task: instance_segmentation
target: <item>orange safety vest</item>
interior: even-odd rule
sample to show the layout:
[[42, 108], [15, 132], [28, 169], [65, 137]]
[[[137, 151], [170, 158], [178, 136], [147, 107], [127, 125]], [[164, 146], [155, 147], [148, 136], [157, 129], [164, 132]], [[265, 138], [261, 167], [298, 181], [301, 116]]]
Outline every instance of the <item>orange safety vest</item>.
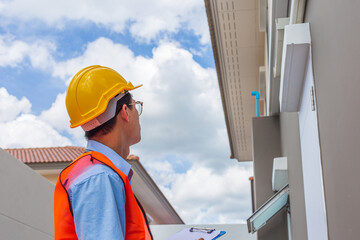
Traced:
[[76, 178], [89, 167], [95, 164], [102, 164], [108, 166], [116, 172], [122, 180], [124, 184], [126, 194], [125, 207], [125, 217], [126, 221], [125, 226], [125, 240], [153, 240], [146, 217], [145, 212], [135, 197], [132, 190], [128, 177], [122, 172], [104, 155], [98, 152], [93, 151], [82, 154], [60, 173], [55, 189], [54, 200], [54, 212], [55, 234], [55, 240], [73, 240], [78, 239], [76, 232], [71, 204], [68, 192], [69, 187]]

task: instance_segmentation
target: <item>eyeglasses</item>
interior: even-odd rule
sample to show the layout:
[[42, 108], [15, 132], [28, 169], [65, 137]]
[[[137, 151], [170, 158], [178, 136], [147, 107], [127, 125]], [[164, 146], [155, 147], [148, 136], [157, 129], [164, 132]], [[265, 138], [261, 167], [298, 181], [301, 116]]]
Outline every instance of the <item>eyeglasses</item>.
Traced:
[[139, 117], [142, 113], [143, 107], [143, 102], [141, 101], [135, 101], [135, 102], [128, 105], [135, 105], [135, 107], [139, 115]]

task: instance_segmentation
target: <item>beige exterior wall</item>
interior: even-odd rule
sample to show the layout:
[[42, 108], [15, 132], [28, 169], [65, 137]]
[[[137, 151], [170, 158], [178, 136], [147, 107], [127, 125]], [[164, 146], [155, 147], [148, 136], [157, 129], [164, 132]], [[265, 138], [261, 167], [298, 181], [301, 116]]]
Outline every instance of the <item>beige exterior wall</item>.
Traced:
[[45, 170], [47, 169], [43, 169], [41, 170], [35, 170], [35, 172], [36, 172], [45, 178], [49, 181], [54, 184], [56, 184], [57, 180], [59, 175], [62, 170], [63, 169], [53, 169]]
[[307, 1], [307, 7], [305, 17], [305, 21], [310, 23], [314, 72], [314, 80], [316, 92], [319, 132], [325, 196], [325, 202], [327, 214], [329, 239], [333, 240], [344, 239], [359, 239], [360, 234], [359, 221], [360, 209], [358, 205], [360, 201], [360, 193], [359, 189], [360, 175], [359, 147], [360, 139], [360, 129], [359, 125], [360, 111], [359, 105], [360, 101], [360, 74], [359, 70], [360, 62], [360, 33], [359, 29], [360, 23], [360, 1], [348, 1], [329, 0], [325, 1]]
[[49, 181], [54, 184], [56, 184], [58, 177], [59, 174], [55, 173], [57, 174], [43, 174], [38, 172], [38, 173]]

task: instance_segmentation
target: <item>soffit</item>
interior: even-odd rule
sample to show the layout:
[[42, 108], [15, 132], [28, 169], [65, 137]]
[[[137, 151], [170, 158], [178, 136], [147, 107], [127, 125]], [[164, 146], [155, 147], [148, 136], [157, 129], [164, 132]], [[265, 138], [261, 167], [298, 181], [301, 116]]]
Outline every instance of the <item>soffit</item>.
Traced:
[[260, 33], [258, 29], [258, 1], [250, 0], [205, 0], [214, 54], [220, 89], [225, 116], [232, 157], [240, 161], [251, 161], [252, 159], [251, 119], [256, 116], [256, 109], [255, 100], [250, 91], [259, 91], [259, 67], [264, 65], [264, 49], [265, 37], [264, 33]]

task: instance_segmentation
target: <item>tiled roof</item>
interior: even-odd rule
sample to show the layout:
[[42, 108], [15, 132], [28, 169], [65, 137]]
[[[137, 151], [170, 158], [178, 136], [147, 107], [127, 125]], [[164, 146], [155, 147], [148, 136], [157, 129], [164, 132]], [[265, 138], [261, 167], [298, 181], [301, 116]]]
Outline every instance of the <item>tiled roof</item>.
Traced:
[[62, 163], [71, 162], [76, 158], [87, 150], [83, 147], [65, 146], [67, 147], [58, 147], [36, 148], [23, 148], [7, 149], [3, 149], [12, 155], [16, 158], [27, 164], [34, 163]]

